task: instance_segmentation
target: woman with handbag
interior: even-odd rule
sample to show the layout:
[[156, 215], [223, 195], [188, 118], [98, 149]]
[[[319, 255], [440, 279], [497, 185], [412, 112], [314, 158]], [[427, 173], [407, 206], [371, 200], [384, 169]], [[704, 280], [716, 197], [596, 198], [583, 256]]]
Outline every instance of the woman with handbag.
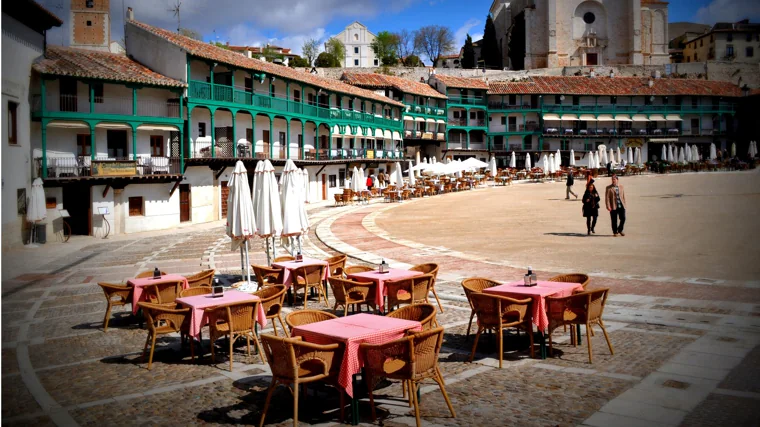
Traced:
[[600, 197], [594, 185], [594, 181], [592, 179], [587, 185], [585, 192], [582, 199], [583, 205], [582, 209], [583, 215], [586, 219], [587, 229], [587, 234], [595, 233], [594, 229], [597, 221], [599, 207]]

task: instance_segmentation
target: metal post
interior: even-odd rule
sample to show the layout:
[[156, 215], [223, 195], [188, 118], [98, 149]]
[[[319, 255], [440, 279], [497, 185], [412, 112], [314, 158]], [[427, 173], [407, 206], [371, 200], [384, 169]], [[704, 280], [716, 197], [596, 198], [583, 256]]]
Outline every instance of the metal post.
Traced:
[[135, 116], [137, 115], [137, 88], [133, 86], [132, 91], [132, 115]]
[[214, 117], [216, 109], [210, 109], [210, 138], [211, 144], [210, 149], [212, 158], [215, 158], [215, 117]]
[[232, 146], [232, 156], [233, 158], [237, 157], [237, 152], [236, 145], [237, 147], [236, 126], [236, 112], [232, 112], [232, 142], [231, 140]]

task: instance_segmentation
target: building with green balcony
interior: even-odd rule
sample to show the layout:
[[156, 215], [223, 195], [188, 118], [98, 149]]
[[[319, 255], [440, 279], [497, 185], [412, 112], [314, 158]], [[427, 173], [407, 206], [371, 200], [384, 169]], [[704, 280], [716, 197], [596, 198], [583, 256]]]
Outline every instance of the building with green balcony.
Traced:
[[432, 74], [428, 82], [436, 91], [447, 96], [447, 144], [442, 150], [442, 156], [448, 156], [455, 159], [475, 156], [486, 160], [489, 150], [487, 142], [488, 121], [488, 108], [487, 99], [488, 83], [478, 78], [471, 78], [457, 77], [440, 74]]
[[404, 128], [403, 132], [404, 146], [409, 150], [407, 154], [411, 155], [412, 147], [416, 147], [422, 157], [439, 156], [441, 151], [445, 146], [447, 127], [446, 121], [447, 115], [447, 97], [434, 89], [427, 82], [418, 82], [399, 77], [372, 73], [364, 73], [344, 72], [340, 80], [355, 86], [374, 91], [379, 94], [400, 102], [405, 105], [403, 117]]

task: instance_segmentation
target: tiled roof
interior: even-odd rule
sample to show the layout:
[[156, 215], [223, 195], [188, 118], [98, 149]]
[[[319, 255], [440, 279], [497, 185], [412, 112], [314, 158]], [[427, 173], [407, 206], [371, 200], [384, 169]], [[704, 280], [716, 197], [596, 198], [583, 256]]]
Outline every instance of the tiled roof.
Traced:
[[153, 71], [124, 55], [105, 52], [50, 45], [48, 45], [44, 56], [37, 57], [32, 68], [39, 73], [53, 75], [136, 83], [159, 86], [180, 87], [186, 87], [185, 83], [162, 75]]
[[584, 77], [532, 76], [527, 80], [519, 82], [492, 82], [489, 86], [488, 94], [554, 94], [623, 96], [628, 95], [685, 95], [737, 97], [742, 95], [739, 87], [729, 82], [710, 81], [695, 79], [684, 79], [666, 78], [654, 79], [652, 88], [648, 84], [649, 78], [635, 77], [598, 77], [594, 78]]
[[466, 89], [488, 89], [488, 84], [484, 81], [479, 78], [470, 78], [450, 76], [442, 74], [436, 74], [435, 77], [441, 82], [445, 84], [447, 88]]
[[440, 93], [431, 87], [426, 83], [418, 82], [395, 76], [391, 76], [373, 73], [362, 73], [344, 72], [342, 76], [342, 80], [353, 85], [366, 88], [394, 88], [404, 93], [442, 99], [446, 99], [446, 96]]
[[31, 0], [28, 0], [28, 2], [40, 9], [38, 10], [49, 17], [54, 26], [60, 26], [64, 23], [63, 22], [60, 18], [41, 5], [35, 1]]
[[280, 65], [246, 57], [237, 53], [160, 28], [129, 19], [128, 24], [136, 26], [170, 42], [194, 56], [207, 59], [236, 67], [260, 72], [296, 81], [312, 86], [343, 94], [370, 99], [390, 105], [403, 106], [403, 104], [366, 90], [335, 80], [317, 76]]

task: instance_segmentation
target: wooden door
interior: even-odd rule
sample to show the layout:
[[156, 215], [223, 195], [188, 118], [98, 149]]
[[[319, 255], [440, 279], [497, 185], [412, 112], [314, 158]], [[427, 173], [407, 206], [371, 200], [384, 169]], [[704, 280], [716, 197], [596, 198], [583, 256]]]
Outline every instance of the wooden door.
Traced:
[[586, 58], [586, 65], [589, 66], [594, 66], [598, 65], [598, 54], [596, 53], [587, 53]]
[[322, 198], [323, 200], [327, 200], [327, 183], [326, 174], [322, 174]]
[[[186, 222], [191, 220], [191, 199], [190, 184], [180, 184], [179, 190], [180, 190], [180, 222]], [[226, 207], [226, 199], [223, 206]]]
[[220, 186], [221, 184], [221, 202], [222, 218], [226, 218], [227, 216], [227, 201], [229, 193], [228, 182], [229, 181], [221, 181]]

